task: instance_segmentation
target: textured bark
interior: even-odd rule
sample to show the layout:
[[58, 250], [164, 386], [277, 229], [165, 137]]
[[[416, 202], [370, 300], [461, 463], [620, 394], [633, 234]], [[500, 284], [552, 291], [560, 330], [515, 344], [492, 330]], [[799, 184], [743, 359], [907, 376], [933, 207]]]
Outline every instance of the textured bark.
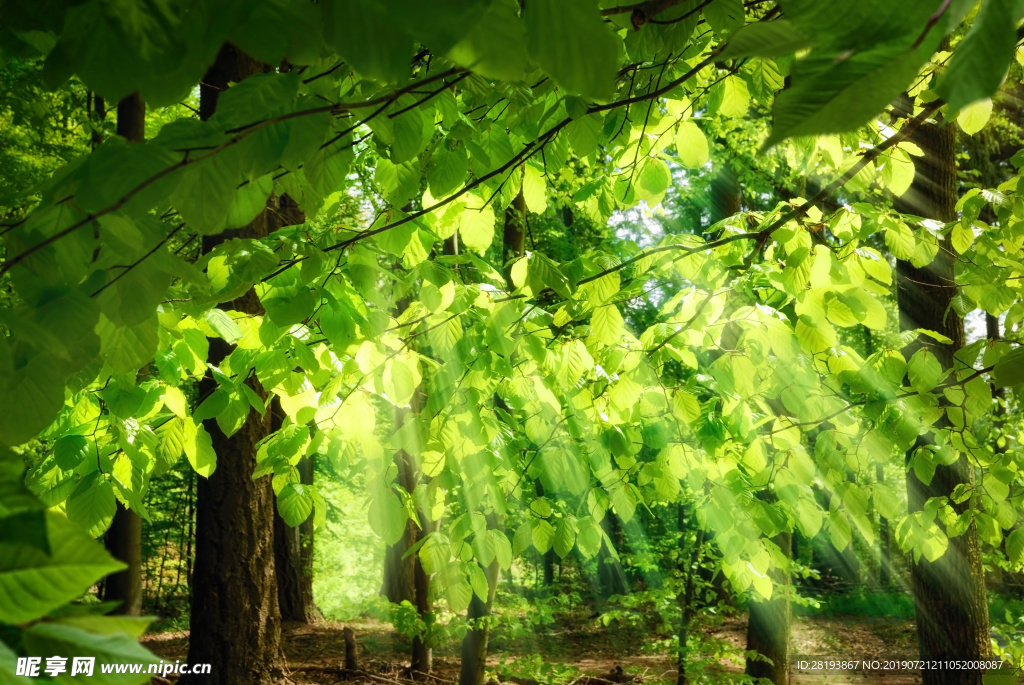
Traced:
[[[118, 501], [115, 514], [105, 538], [106, 547], [113, 557], [126, 564], [128, 568], [106, 578], [104, 585], [104, 600], [121, 602], [114, 613], [135, 616], [142, 614], [142, 521], [138, 513], [127, 509]], [[131, 142], [140, 142], [144, 140], [145, 119], [145, 104], [137, 92], [118, 102], [116, 133]], [[101, 119], [104, 114], [103, 99], [96, 95], [94, 108]], [[101, 142], [95, 138], [98, 134], [94, 132], [94, 142]]]
[[[181, 678], [180, 683], [217, 683], [222, 685], [280, 683], [284, 665], [281, 643], [273, 535], [274, 494], [269, 476], [255, 480], [251, 477], [257, 465], [257, 444], [270, 432], [270, 411], [262, 416], [251, 410], [241, 428], [231, 436], [224, 435], [213, 418], [204, 422], [217, 456], [217, 469], [208, 479], [199, 478], [197, 489], [196, 553], [190, 622], [189, 662], [212, 664], [212, 675]], [[232, 83], [269, 69], [228, 44], [224, 46], [201, 84], [200, 114], [205, 120], [215, 112], [217, 96]], [[274, 229], [274, 211], [268, 209], [247, 226], [203, 239], [204, 253], [231, 237], [264, 238]], [[264, 312], [254, 289], [227, 305], [232, 309], [257, 316]], [[218, 366], [233, 349], [230, 344], [219, 338], [210, 339], [209, 362]], [[200, 395], [207, 395], [217, 387], [210, 374], [200, 384]], [[265, 401], [267, 393], [254, 378], [245, 382]]]
[[[990, 654], [989, 628], [980, 545], [976, 525], [972, 522], [966, 533], [949, 539], [949, 546], [945, 554], [933, 563], [923, 558], [911, 565], [911, 581], [915, 602], [920, 655], [923, 660], [967, 660], [987, 658]], [[955, 253], [946, 239], [933, 262], [921, 269], [901, 260], [897, 266], [897, 296], [902, 330], [926, 328], [950, 337], [952, 344], [941, 344], [928, 339], [928, 346], [945, 369], [953, 366], [954, 354], [965, 344], [963, 321], [949, 305], [956, 292], [954, 277]], [[953, 127], [927, 124], [913, 133], [910, 139], [924, 151], [924, 155], [915, 159], [916, 172], [912, 187], [896, 205], [900, 211], [944, 222], [955, 221], [956, 183], [955, 137]], [[958, 483], [974, 484], [974, 468], [962, 456], [950, 466], [939, 465], [930, 483], [920, 481], [911, 467], [906, 472], [909, 512], [920, 511], [929, 498], [949, 496]], [[981, 684], [982, 672], [946, 669], [922, 671], [923, 683], [927, 685]], [[908, 465], [915, 449], [928, 445], [929, 435], [923, 435], [907, 455]], [[903, 352], [908, 359], [924, 343], [916, 342]], [[959, 514], [966, 510], [970, 501], [959, 504], [949, 503]]]
[[[756, 678], [765, 678], [775, 685], [787, 685], [789, 681], [789, 640], [791, 624], [791, 610], [788, 598], [775, 594], [769, 601], [751, 600], [749, 608], [749, 618], [747, 636], [747, 651], [755, 651], [770, 661], [747, 659], [745, 673]], [[792, 556], [792, 535], [784, 532], [777, 535], [773, 540], [788, 558]], [[774, 569], [770, 574], [778, 594], [779, 586], [790, 584], [789, 574]]]

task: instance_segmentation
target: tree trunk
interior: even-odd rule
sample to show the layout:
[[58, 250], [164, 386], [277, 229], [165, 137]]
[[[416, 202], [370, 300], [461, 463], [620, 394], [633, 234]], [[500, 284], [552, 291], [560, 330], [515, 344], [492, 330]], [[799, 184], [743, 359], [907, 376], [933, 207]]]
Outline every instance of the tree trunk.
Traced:
[[[432, 606], [429, 600], [430, 577], [422, 567], [418, 554], [406, 555], [407, 551], [434, 528], [418, 502], [416, 508], [419, 521], [408, 519], [403, 537], [393, 545], [387, 547], [385, 560], [384, 579], [381, 593], [391, 602], [397, 604], [406, 601], [416, 607], [419, 618], [429, 625], [431, 621]], [[393, 457], [398, 471], [398, 484], [413, 497], [421, 479], [415, 455], [399, 449]], [[412, 642], [411, 660], [409, 669], [414, 679], [430, 672], [432, 665], [432, 651], [428, 635], [414, 635]], [[418, 387], [408, 408], [397, 408], [395, 412], [395, 430], [399, 429], [409, 417], [415, 417], [423, 403], [422, 389]], [[408, 303], [400, 302], [398, 308], [399, 312], [403, 311]]]
[[[692, 618], [695, 612], [695, 589], [697, 573], [697, 567], [704, 542], [705, 530], [698, 528], [695, 543], [691, 550], [686, 543], [687, 532], [690, 527], [685, 505], [681, 503], [677, 505], [677, 518], [679, 534], [679, 563], [684, 585], [683, 590], [677, 597], [681, 615], [678, 633], [677, 670], [678, 668], [677, 685], [691, 685], [686, 670], [688, 660], [688, 639]], [[694, 526], [697, 526], [696, 518], [691, 516]]]
[[482, 600], [474, 593], [467, 612], [467, 617], [472, 623], [463, 640], [461, 652], [461, 661], [459, 685], [484, 685], [490, 614], [499, 577], [500, 568], [496, 560], [484, 570], [488, 585], [488, 596], [486, 602]]
[[[749, 618], [747, 636], [747, 650], [756, 652], [771, 661], [747, 659], [745, 673], [756, 678], [765, 678], [775, 685], [787, 685], [789, 681], [789, 641], [791, 622], [791, 612], [788, 598], [778, 595], [778, 587], [790, 584], [789, 574], [779, 570], [772, 570], [770, 574], [777, 591], [769, 601], [751, 600], [749, 608]], [[792, 555], [792, 537], [790, 533], [782, 532], [772, 539], [789, 559]]]
[[513, 262], [525, 254], [525, 225], [527, 208], [522, 190], [519, 191], [506, 211], [504, 224], [502, 258], [503, 270], [510, 292], [515, 289], [511, 279], [511, 266]]
[[[878, 543], [879, 555], [879, 585], [883, 588], [889, 588], [892, 584], [892, 573], [890, 541], [891, 537], [890, 531], [889, 520], [879, 514], [879, 539]], [[883, 466], [879, 463], [876, 467], [876, 483], [884, 483], [885, 479]]]
[[[188, 662], [212, 664], [212, 676], [183, 677], [179, 683], [246, 685], [280, 682], [285, 661], [282, 651], [274, 552], [274, 494], [269, 476], [254, 480], [252, 476], [257, 465], [257, 444], [270, 433], [270, 411], [262, 416], [251, 410], [241, 428], [231, 436], [224, 435], [213, 418], [203, 422], [217, 456], [217, 469], [208, 479], [199, 478], [197, 489], [196, 554], [192, 598]], [[206, 120], [215, 112], [218, 95], [231, 83], [270, 69], [227, 43], [205, 76], [200, 89], [200, 116]], [[203, 251], [207, 252], [230, 237], [263, 238], [276, 228], [271, 211], [264, 211], [248, 226], [203, 239]], [[250, 290], [230, 304], [230, 308], [253, 315], [264, 314], [255, 290]], [[230, 344], [219, 338], [210, 339], [209, 363], [220, 365], [232, 349]], [[214, 391], [217, 382], [209, 374], [199, 385], [202, 396]], [[256, 379], [245, 381], [264, 401], [268, 395]]]
[[[599, 585], [603, 595], [604, 600], [614, 595], [625, 595], [630, 591], [622, 564], [608, 549], [605, 542], [600, 548], [597, 556]], [[622, 537], [618, 519], [613, 512], [608, 510], [601, 522], [601, 526], [610, 540], [618, 541]]]
[[[966, 532], [950, 539], [946, 553], [933, 563], [923, 558], [911, 565], [911, 581], [915, 602], [920, 653], [922, 660], [971, 660], [987, 658], [991, 652], [983, 569], [977, 530], [973, 520]], [[965, 344], [963, 321], [949, 305], [956, 292], [954, 277], [954, 252], [947, 238], [942, 244], [934, 261], [921, 269], [901, 260], [897, 266], [897, 293], [901, 330], [924, 328], [941, 333], [952, 340], [952, 344], [942, 344], [929, 340], [927, 344], [945, 369], [953, 367], [954, 353]], [[956, 187], [955, 134], [953, 127], [926, 124], [912, 134], [911, 140], [924, 151], [924, 156], [915, 158], [916, 172], [912, 187], [896, 205], [900, 211], [944, 222], [955, 221]], [[930, 497], [948, 497], [957, 485], [975, 483], [974, 469], [962, 454], [952, 465], [938, 465], [930, 483], [920, 481], [911, 467], [907, 471], [908, 507], [911, 513], [921, 511]], [[981, 670], [929, 670], [922, 671], [924, 685], [981, 684]], [[929, 444], [930, 435], [920, 437], [907, 456], [908, 466], [915, 450]], [[959, 515], [969, 507], [969, 500], [959, 504], [949, 503]], [[903, 352], [908, 359], [922, 344], [913, 343]]]
[[[116, 511], [105, 539], [106, 547], [112, 556], [129, 567], [106, 578], [104, 586], [104, 600], [121, 602], [114, 613], [133, 616], [142, 614], [142, 520], [138, 513], [125, 507], [118, 501]], [[134, 143], [144, 141], [145, 115], [145, 104], [137, 92], [122, 99], [117, 105], [117, 134]], [[102, 118], [104, 110], [102, 97], [95, 96], [96, 113]], [[98, 133], [94, 133], [94, 143], [98, 143]]]
[[[301, 570], [301, 590], [302, 600], [308, 622], [312, 622], [322, 617], [314, 601], [313, 586], [313, 569], [315, 536], [314, 525], [314, 518], [312, 515], [298, 527], [300, 547], [299, 554], [299, 566]], [[298, 467], [301, 483], [311, 485], [315, 482], [316, 455], [314, 454], [298, 463]]]

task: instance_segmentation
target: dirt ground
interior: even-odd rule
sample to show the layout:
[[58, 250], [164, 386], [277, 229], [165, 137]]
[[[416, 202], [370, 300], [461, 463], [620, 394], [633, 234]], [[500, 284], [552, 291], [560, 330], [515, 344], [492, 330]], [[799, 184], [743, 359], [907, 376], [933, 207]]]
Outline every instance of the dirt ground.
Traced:
[[[798, 668], [800, 659], [814, 656], [863, 661], [902, 657], [913, 659], [916, 652], [916, 634], [913, 622], [898, 619], [795, 617], [791, 640], [791, 684], [796, 685], [913, 685], [922, 682], [920, 673], [857, 669], [846, 671], [815, 672]], [[376, 622], [348, 623], [359, 637], [359, 674], [346, 673], [343, 666], [344, 645], [341, 634], [344, 624], [326, 621], [314, 625], [286, 624], [283, 631], [284, 649], [290, 669], [290, 680], [296, 685], [332, 685], [347, 680], [373, 683], [412, 684], [404, 670], [405, 644], [396, 642], [389, 626]], [[544, 660], [572, 666], [580, 671], [572, 685], [604, 685], [625, 682], [649, 683], [676, 682], [675, 658], [667, 654], [649, 654], [631, 640], [612, 637], [596, 627], [549, 633], [535, 643], [535, 650], [551, 656]], [[166, 632], [143, 637], [144, 644], [163, 659], [185, 659], [187, 651], [187, 632]], [[437, 652], [429, 681], [439, 685], [457, 682], [459, 666], [458, 653]], [[711, 635], [741, 650], [745, 644], [746, 624], [742, 617], [725, 620]], [[721, 682], [731, 681], [730, 675], [743, 672], [742, 662], [720, 659]], [[488, 664], [494, 667], [510, 656], [499, 653], [491, 655]], [[540, 676], [535, 680], [520, 678], [520, 685], [538, 685], [546, 680]], [[173, 681], [154, 680], [162, 684]]]

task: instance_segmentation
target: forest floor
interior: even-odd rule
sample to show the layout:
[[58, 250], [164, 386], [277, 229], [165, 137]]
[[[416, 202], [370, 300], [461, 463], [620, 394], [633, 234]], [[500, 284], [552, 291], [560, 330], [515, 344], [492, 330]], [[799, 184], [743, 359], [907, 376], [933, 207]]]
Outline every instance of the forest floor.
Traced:
[[[574, 685], [606, 685], [610, 683], [676, 683], [675, 657], [649, 649], [638, 630], [630, 634], [585, 621], [551, 626], [549, 630], [530, 632], [525, 644], [522, 635], [514, 641], [497, 636], [489, 663], [501, 680], [526, 685], [543, 685], [556, 682]], [[313, 625], [286, 624], [282, 635], [293, 684], [324, 685], [343, 681], [402, 684], [413, 683], [404, 671], [407, 646], [387, 624], [374, 621], [342, 623], [323, 621]], [[794, 617], [791, 644], [793, 685], [910, 685], [922, 682], [919, 673], [858, 669], [846, 671], [815, 672], [798, 668], [800, 657], [809, 655], [863, 661], [899, 657], [915, 659], [916, 635], [912, 620], [863, 617], [799, 617]], [[710, 644], [717, 644], [704, 682], [733, 682], [743, 669], [741, 658], [746, 632], [746, 618], [741, 615], [723, 620], [704, 634]], [[188, 634], [178, 631], [144, 636], [143, 643], [163, 659], [186, 659]], [[457, 647], [435, 650], [434, 670], [428, 682], [440, 685], [458, 682], [459, 662]], [[341, 632], [346, 624], [359, 636], [359, 673], [346, 673], [343, 667], [344, 644]]]

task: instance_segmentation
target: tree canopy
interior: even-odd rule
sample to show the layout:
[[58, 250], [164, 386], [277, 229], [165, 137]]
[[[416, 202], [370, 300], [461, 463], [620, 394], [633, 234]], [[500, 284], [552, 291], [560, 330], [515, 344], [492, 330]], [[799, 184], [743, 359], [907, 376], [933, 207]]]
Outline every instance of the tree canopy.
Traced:
[[[4, 151], [4, 252], [0, 266], [0, 488], [0, 621], [19, 628], [0, 645], [0, 674], [25, 647], [70, 644], [94, 653], [115, 648], [99, 636], [123, 618], [61, 619], [66, 605], [119, 566], [93, 539], [108, 529], [119, 504], [144, 517], [148, 483], [184, 457], [204, 479], [219, 467], [209, 421], [230, 437], [277, 401], [285, 418], [259, 442], [255, 478], [271, 477], [280, 515], [292, 526], [325, 516], [323, 494], [300, 477], [298, 463], [310, 454], [365, 470], [370, 526], [389, 545], [401, 540], [409, 521], [441, 522], [412, 550], [456, 613], [488, 595], [487, 567], [506, 569], [528, 548], [590, 558], [615, 545], [600, 523], [608, 511], [627, 522], [637, 509], [685, 501], [721, 547], [721, 568], [737, 590], [772, 597], [771, 571], [789, 564], [774, 538], [780, 533], [827, 534], [840, 550], [856, 535], [874, 540], [873, 511], [895, 522], [896, 541], [917, 560], [937, 561], [970, 528], [1018, 567], [1024, 559], [1019, 436], [992, 424], [993, 406], [1015, 406], [1024, 380], [1024, 356], [1015, 331], [1024, 314], [1024, 222], [1019, 153], [995, 159], [995, 172], [962, 188], [952, 222], [914, 214], [903, 204], [928, 156], [914, 133], [937, 123], [978, 139], [999, 116], [1002, 86], [1018, 95], [1021, 3], [1007, 0], [833, 1], [652, 0], [620, 6], [613, 0], [153, 0], [1, 1], [0, 55], [6, 79], [24, 79], [0, 128], [16, 151], [65, 146], [55, 130], [72, 126], [46, 104], [141, 97], [162, 119], [141, 143], [110, 134], [83, 105], [70, 113], [104, 135], [36, 166]], [[954, 341], [926, 322], [901, 329], [894, 313], [898, 261], [926, 270], [951, 249], [954, 272], [949, 317], [981, 310], [1003, 322], [1006, 340], [977, 339], [947, 359], [937, 349]], [[902, 456], [920, 481], [963, 458], [981, 477], [908, 512], [897, 486], [854, 478]], [[212, 113], [195, 110], [199, 86], [227, 43], [265, 66], [222, 92]], [[726, 168], [748, 188], [744, 206], [721, 220], [697, 199]], [[255, 238], [242, 229], [285, 198], [304, 215]], [[396, 452], [412, 455], [424, 479], [405, 485], [395, 467]], [[625, 215], [635, 218], [636, 235], [614, 230]], [[837, 497], [822, 505], [811, 489], [821, 485]], [[259, 313], [239, 304], [250, 290], [258, 296]], [[509, 229], [525, 243], [510, 249]], [[134, 654], [126, 636], [115, 649]]]

